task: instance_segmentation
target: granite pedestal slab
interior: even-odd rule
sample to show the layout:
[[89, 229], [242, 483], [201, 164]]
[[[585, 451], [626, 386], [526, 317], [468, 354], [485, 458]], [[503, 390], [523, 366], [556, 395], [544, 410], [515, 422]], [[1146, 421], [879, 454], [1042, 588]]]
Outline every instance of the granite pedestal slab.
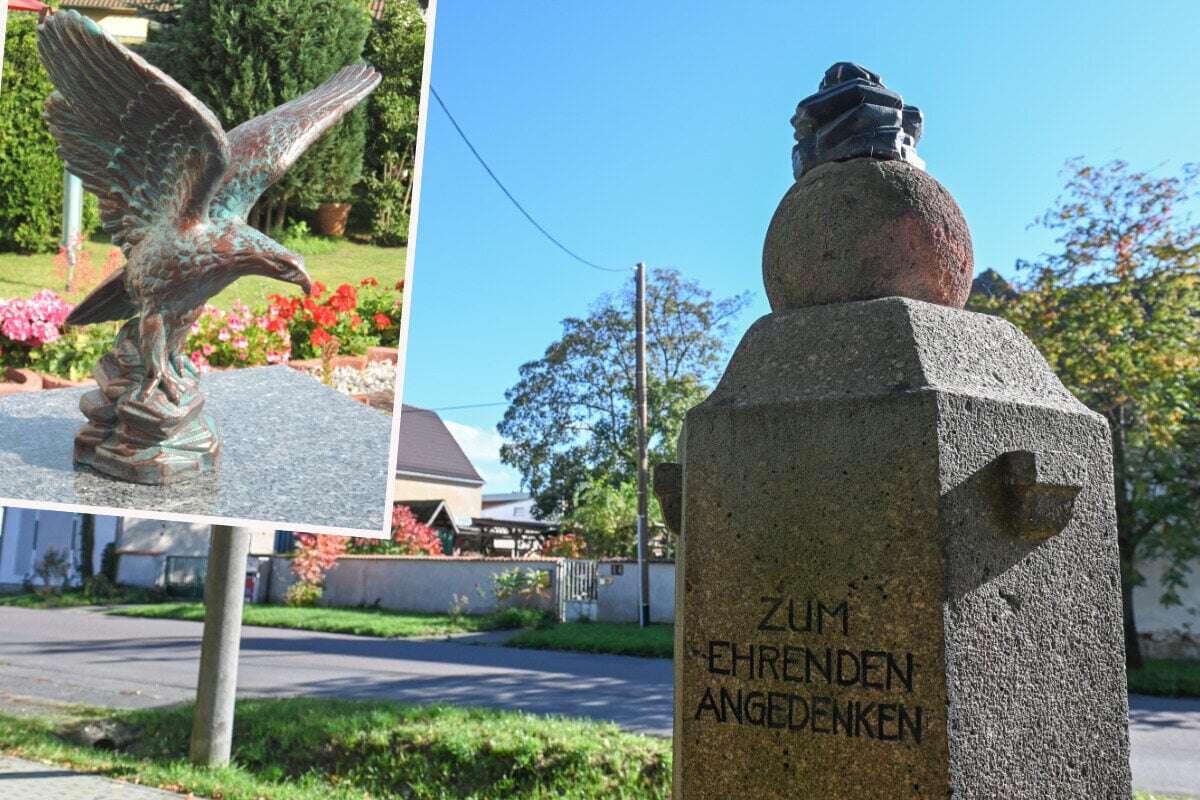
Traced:
[[683, 502], [676, 638], [675, 792], [677, 800], [744, 798], [968, 798], [972, 800], [1130, 797], [1119, 570], [1107, 424], [1069, 395], [1028, 338], [998, 318], [897, 297], [779, 311], [762, 318], [747, 332], [714, 394], [688, 414], [682, 438]]
[[116, 480], [74, 463], [73, 439], [83, 420], [79, 400], [90, 389], [59, 389], [0, 398], [0, 505], [68, 504], [95, 507], [108, 513], [151, 516], [158, 513], [261, 522], [272, 527], [300, 530], [321, 527], [362, 531], [361, 535], [380, 536], [384, 528], [392, 417], [358, 402], [284, 365], [209, 373], [200, 380], [208, 412], [219, 422], [224, 441], [217, 470], [189, 481], [163, 486], [143, 485]]

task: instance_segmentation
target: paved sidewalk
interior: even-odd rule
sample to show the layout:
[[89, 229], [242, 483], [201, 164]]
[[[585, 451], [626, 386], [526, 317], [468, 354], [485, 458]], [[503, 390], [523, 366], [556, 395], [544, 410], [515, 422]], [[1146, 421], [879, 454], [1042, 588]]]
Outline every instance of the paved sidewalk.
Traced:
[[77, 773], [58, 767], [0, 755], [0, 800], [105, 800], [179, 800], [184, 796], [159, 790], [111, 780], [95, 775]]

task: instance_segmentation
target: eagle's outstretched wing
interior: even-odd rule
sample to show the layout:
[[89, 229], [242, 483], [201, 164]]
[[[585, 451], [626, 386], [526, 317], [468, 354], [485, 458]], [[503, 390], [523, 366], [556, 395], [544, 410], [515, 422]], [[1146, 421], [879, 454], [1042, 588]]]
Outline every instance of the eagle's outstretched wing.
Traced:
[[317, 88], [240, 125], [228, 133], [232, 164], [211, 207], [213, 216], [244, 220], [261, 194], [283, 175], [305, 150], [378, 85], [382, 77], [370, 65], [359, 63], [344, 68]]
[[228, 143], [219, 122], [211, 111], [174, 80], [108, 36], [94, 22], [72, 10], [51, 15], [38, 32], [39, 55], [57, 89], [46, 102], [46, 117], [68, 169], [99, 197], [102, 223], [126, 255], [154, 226], [169, 225], [180, 229], [204, 217], [229, 162]]

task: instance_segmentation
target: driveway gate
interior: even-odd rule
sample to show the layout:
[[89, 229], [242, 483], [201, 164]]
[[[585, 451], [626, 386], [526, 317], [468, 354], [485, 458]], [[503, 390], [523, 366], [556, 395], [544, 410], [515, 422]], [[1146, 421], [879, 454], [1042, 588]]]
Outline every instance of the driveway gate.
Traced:
[[573, 621], [583, 618], [595, 620], [597, 613], [598, 562], [594, 560], [578, 559], [564, 559], [559, 571], [558, 594], [559, 618], [563, 621]]

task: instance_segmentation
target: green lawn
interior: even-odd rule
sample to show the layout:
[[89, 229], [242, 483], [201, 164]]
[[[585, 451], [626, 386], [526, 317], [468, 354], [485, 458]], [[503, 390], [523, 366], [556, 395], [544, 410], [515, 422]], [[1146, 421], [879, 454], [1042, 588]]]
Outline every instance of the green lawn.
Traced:
[[644, 629], [633, 623], [614, 623], [577, 622], [559, 624], [550, 627], [520, 631], [505, 643], [510, 646], [538, 649], [568, 650], [597, 653], [668, 658], [673, 656], [674, 625], [664, 624], [655, 624]]
[[[20, 718], [0, 713], [0, 751], [171, 790], [230, 800], [343, 800], [386, 797], [491, 799], [586, 798], [660, 799], [670, 796], [671, 742], [623, 732], [614, 725], [499, 711], [445, 706], [421, 707], [389, 703], [302, 699], [239, 701], [235, 718], [233, 766], [217, 770], [194, 768], [187, 759], [192, 710], [190, 706], [127, 711], [76, 709], [59, 718]], [[115, 748], [99, 749], [72, 741], [71, 734], [83, 721], [111, 726]]]
[[[364, 277], [375, 277], [384, 285], [391, 285], [403, 278], [405, 265], [405, 248], [382, 248], [339, 239], [331, 252], [305, 256], [307, 268], [313, 278], [332, 288], [344, 282], [356, 284]], [[46, 287], [64, 295], [64, 279], [56, 273], [53, 254], [31, 255], [0, 253], [0, 299], [30, 295]], [[239, 280], [210, 301], [220, 307], [228, 309], [236, 299], [253, 306], [262, 302], [268, 293], [299, 291], [293, 287], [267, 278], [247, 277]], [[103, 236], [94, 236], [83, 245], [96, 271], [100, 269], [112, 247]], [[68, 300], [77, 301], [82, 298], [77, 294], [67, 296]]]
[[[456, 619], [447, 614], [404, 613], [380, 609], [319, 608], [295, 608], [278, 605], [245, 605], [243, 613], [243, 624], [388, 638], [422, 637], [512, 628], [535, 622], [531, 616], [508, 612], [491, 615], [462, 616]], [[114, 615], [203, 621], [204, 605], [196, 602], [175, 602], [114, 608], [108, 612]]]

